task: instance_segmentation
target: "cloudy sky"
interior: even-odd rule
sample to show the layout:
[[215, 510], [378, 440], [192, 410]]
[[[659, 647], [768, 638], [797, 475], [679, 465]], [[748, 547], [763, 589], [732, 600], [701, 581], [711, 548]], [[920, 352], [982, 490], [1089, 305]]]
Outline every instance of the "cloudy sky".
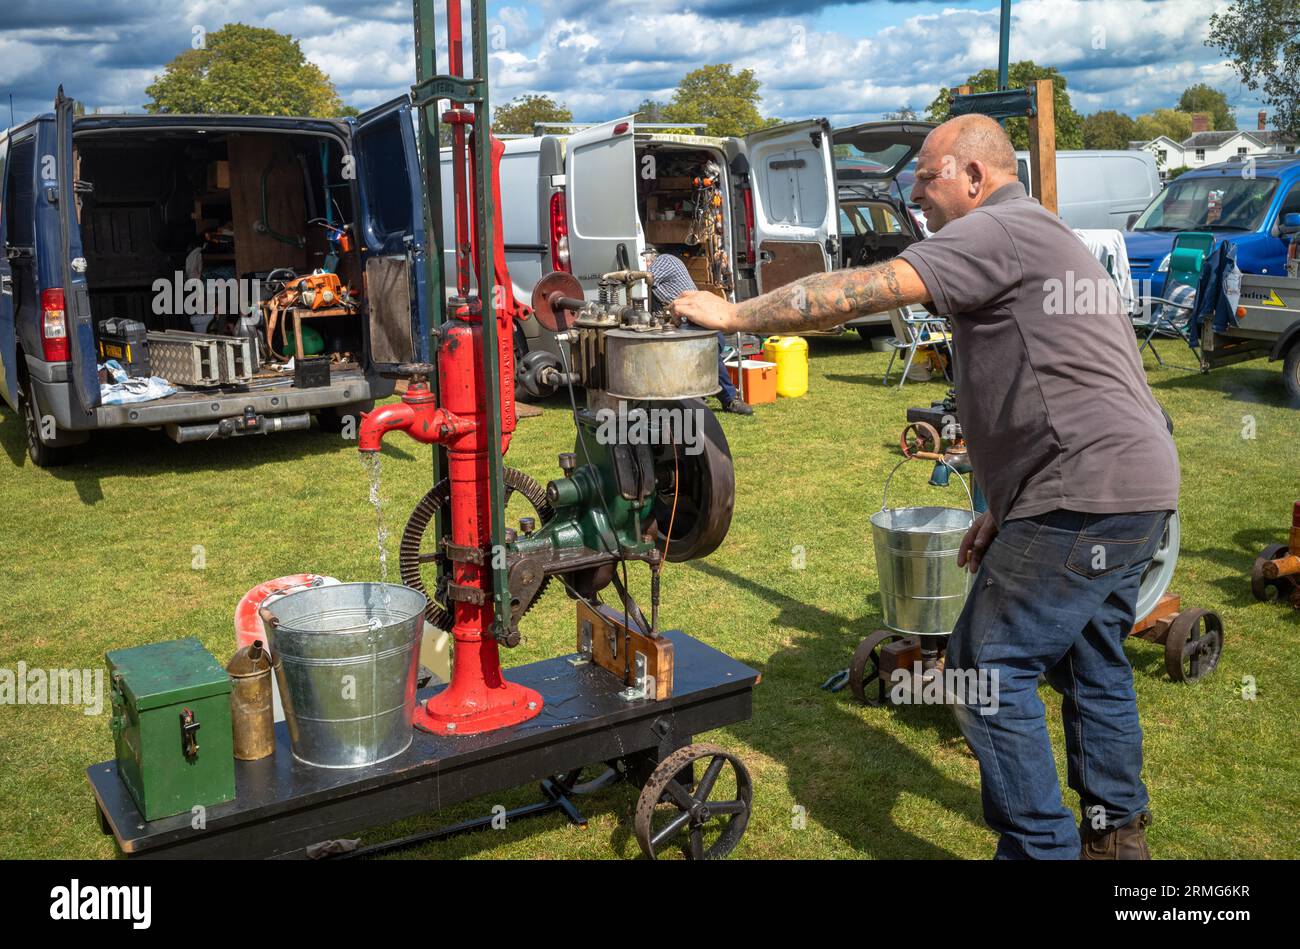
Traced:
[[[788, 118], [825, 115], [838, 124], [869, 119], [908, 105], [921, 109], [943, 88], [981, 69], [997, 67], [997, 0], [868, 0], [864, 3], [804, 0], [490, 0], [491, 81], [494, 104], [524, 93], [546, 93], [568, 106], [578, 120], [606, 119], [631, 111], [646, 96], [667, 100], [681, 75], [701, 64], [723, 62], [753, 69], [762, 83], [763, 113]], [[196, 28], [211, 31], [230, 21], [272, 28], [298, 37], [307, 56], [330, 75], [346, 102], [364, 110], [405, 91], [413, 80], [411, 0], [4, 0], [0, 20], [0, 97], [12, 93], [17, 120], [49, 109], [57, 84], [94, 109], [138, 111], [147, 98], [143, 90], [174, 54], [189, 47]], [[1058, 67], [1067, 77], [1074, 107], [1085, 114], [1107, 107], [1137, 113], [1174, 105], [1183, 87], [1202, 80], [1226, 92], [1243, 127], [1253, 127], [1258, 103], [1205, 40], [1210, 13], [1228, 6], [1228, 0], [1014, 0], [1010, 57]]]

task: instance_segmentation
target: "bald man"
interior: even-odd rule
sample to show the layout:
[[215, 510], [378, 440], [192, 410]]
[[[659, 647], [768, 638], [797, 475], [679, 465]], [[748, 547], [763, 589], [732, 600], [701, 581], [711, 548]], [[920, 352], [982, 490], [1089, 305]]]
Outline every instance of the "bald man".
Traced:
[[[1133, 625], [1141, 575], [1158, 547], [1178, 497], [1179, 469], [1174, 443], [1146, 382], [1127, 315], [1108, 273], [1063, 223], [1028, 196], [1017, 179], [1013, 147], [999, 124], [983, 116], [964, 116], [935, 127], [920, 150], [913, 194], [934, 234], [884, 264], [812, 276], [736, 306], [707, 293], [685, 294], [671, 308], [677, 316], [722, 332], [793, 333], [839, 325], [854, 317], [918, 303], [952, 320], [960, 418], [975, 475], [989, 502], [960, 545], [958, 561], [973, 573], [969, 596], [947, 646], [948, 668], [973, 671], [997, 698], [982, 704], [972, 696], [951, 696], [960, 727], [980, 762], [984, 819], [999, 836], [997, 857], [1038, 859], [1148, 859], [1149, 797], [1141, 779], [1141, 733], [1131, 672], [1122, 644]], [[1078, 828], [1062, 797], [1038, 688], [1040, 673], [1061, 693], [1069, 785], [1079, 795], [1082, 820]]]

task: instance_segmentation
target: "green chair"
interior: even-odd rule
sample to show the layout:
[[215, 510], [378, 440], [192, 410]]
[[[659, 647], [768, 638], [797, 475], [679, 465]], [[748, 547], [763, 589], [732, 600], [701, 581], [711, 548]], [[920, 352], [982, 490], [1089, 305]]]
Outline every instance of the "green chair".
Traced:
[[1188, 232], [1178, 233], [1173, 243], [1162, 297], [1140, 297], [1137, 304], [1145, 310], [1154, 304], [1149, 322], [1145, 326], [1146, 336], [1138, 351], [1149, 347], [1160, 366], [1164, 367], [1165, 363], [1154, 345], [1154, 338], [1157, 334], [1177, 337], [1190, 346], [1190, 320], [1196, 309], [1197, 292], [1205, 262], [1214, 246], [1214, 236], [1211, 232]]

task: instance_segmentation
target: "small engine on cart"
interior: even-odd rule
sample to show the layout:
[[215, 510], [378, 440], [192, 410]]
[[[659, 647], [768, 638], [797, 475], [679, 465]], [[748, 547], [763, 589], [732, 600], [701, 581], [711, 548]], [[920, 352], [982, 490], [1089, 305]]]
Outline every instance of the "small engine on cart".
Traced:
[[[726, 439], [713, 413], [699, 400], [717, 390], [718, 335], [710, 331], [679, 327], [647, 310], [652, 275], [638, 271], [619, 271], [602, 277], [597, 301], [585, 300], [580, 283], [568, 274], [552, 273], [537, 284], [532, 301], [535, 318], [558, 337], [563, 355], [558, 364], [539, 362], [529, 371], [537, 388], [569, 390], [576, 428], [574, 451], [559, 454], [560, 476], [542, 486], [521, 471], [506, 468], [506, 487], [525, 496], [535, 512], [508, 532], [506, 556], [511, 596], [510, 626], [504, 646], [519, 642], [518, 624], [557, 574], [571, 597], [586, 602], [597, 615], [611, 616], [592, 602], [610, 583], [616, 585], [631, 627], [654, 641], [658, 632], [658, 576], [664, 559], [679, 562], [707, 556], [726, 538], [734, 502], [734, 472]], [[449, 500], [445, 481], [429, 492], [413, 513], [401, 545], [402, 582], [424, 592], [423, 564], [437, 563], [442, 577], [431, 597], [430, 622], [448, 628], [446, 552], [424, 552], [422, 539], [435, 511]], [[618, 570], [625, 561], [644, 561], [652, 572], [650, 615], [648, 621], [629, 600]], [[626, 686], [641, 692], [657, 664], [648, 656], [648, 672], [628, 667]], [[591, 653], [591, 642], [579, 642], [580, 652]], [[661, 692], [672, 685], [660, 677], [656, 686]], [[585, 405], [579, 405], [577, 389], [583, 390]]]

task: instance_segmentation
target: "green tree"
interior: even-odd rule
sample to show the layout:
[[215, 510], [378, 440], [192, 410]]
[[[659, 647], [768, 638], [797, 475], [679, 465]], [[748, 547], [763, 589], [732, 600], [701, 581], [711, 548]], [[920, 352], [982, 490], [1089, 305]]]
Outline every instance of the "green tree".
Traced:
[[[1042, 67], [1029, 60], [1009, 64], [1008, 87], [1015, 89], [1024, 88], [1034, 80], [1049, 79], [1053, 82], [1053, 99], [1056, 129], [1056, 146], [1057, 150], [1078, 149], [1083, 147], [1083, 120], [1071, 105], [1065, 77], [1054, 67]], [[995, 92], [998, 87], [996, 70], [986, 69], [955, 85], [969, 85], [972, 92]], [[1018, 117], [1007, 120], [1005, 127], [1016, 149], [1028, 150], [1028, 119]], [[926, 109], [929, 121], [941, 122], [949, 117], [950, 90], [945, 87]]]
[[251, 114], [329, 117], [356, 114], [356, 110], [344, 105], [328, 76], [306, 59], [297, 41], [288, 35], [235, 22], [205, 36], [202, 48], [188, 50], [176, 56], [146, 90], [152, 101], [144, 106], [150, 113], [225, 114]]
[[1243, 84], [1252, 91], [1262, 91], [1264, 101], [1270, 106], [1274, 128], [1300, 139], [1300, 98], [1296, 93], [1296, 77], [1300, 75], [1300, 13], [1294, 0], [1237, 0], [1226, 11], [1211, 16], [1207, 44], [1218, 47], [1229, 57]]
[[1086, 149], [1128, 149], [1130, 141], [1135, 139], [1136, 121], [1129, 115], [1113, 110], [1104, 110], [1093, 113], [1083, 120], [1083, 144]]
[[704, 65], [690, 72], [679, 82], [672, 100], [661, 109], [662, 122], [705, 123], [704, 134], [718, 136], [742, 136], [758, 129], [779, 123], [778, 119], [762, 117], [759, 111], [759, 82], [750, 69], [743, 69], [733, 74], [731, 64]]
[[1237, 126], [1234, 112], [1228, 102], [1226, 94], [1203, 83], [1199, 83], [1185, 89], [1181, 96], [1177, 107], [1178, 111], [1189, 113], [1209, 113], [1211, 118], [1211, 130], [1236, 130]]
[[906, 104], [897, 111], [893, 112], [884, 112], [883, 119], [889, 121], [915, 121], [920, 118], [919, 113], [908, 104]]
[[664, 114], [666, 104], [648, 97], [637, 107], [636, 113], [639, 121], [653, 123], [661, 123], [666, 121]]
[[492, 126], [492, 132], [533, 135], [534, 122], [573, 122], [572, 112], [548, 96], [542, 95], [524, 95], [516, 98], [495, 110]]
[[1135, 140], [1148, 141], [1163, 135], [1177, 142], [1181, 142], [1191, 135], [1191, 116], [1187, 113], [1172, 109], [1160, 109], [1138, 117], [1135, 124]]

